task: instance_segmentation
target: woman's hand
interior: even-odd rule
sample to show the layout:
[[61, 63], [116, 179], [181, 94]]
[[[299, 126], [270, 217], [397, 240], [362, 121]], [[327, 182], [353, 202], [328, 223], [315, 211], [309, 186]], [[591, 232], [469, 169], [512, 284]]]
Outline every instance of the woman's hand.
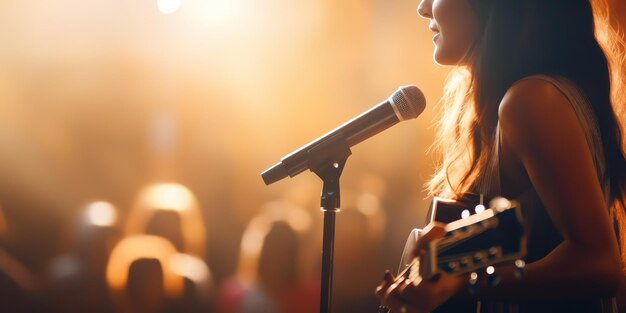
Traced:
[[[458, 277], [445, 274], [438, 274], [428, 279], [422, 279], [420, 276], [415, 279], [405, 279], [405, 277], [401, 277], [397, 279], [387, 270], [384, 277], [384, 281], [376, 289], [376, 294], [380, 299], [382, 304], [388, 307], [393, 313], [428, 313], [461, 291], [466, 284], [467, 280], [463, 277]], [[434, 240], [442, 237], [445, 233], [444, 226], [434, 223], [424, 229], [424, 233], [420, 237], [412, 254], [419, 257], [425, 253], [429, 243]]]
[[451, 276], [446, 274], [440, 274], [435, 276], [430, 279], [423, 279], [419, 278], [412, 281], [401, 277], [396, 280], [389, 272], [386, 272], [384, 282], [376, 288], [376, 294], [380, 299], [382, 304], [388, 307], [392, 312], [399, 313], [427, 313], [433, 310], [452, 297], [461, 291], [467, 281], [462, 277]]

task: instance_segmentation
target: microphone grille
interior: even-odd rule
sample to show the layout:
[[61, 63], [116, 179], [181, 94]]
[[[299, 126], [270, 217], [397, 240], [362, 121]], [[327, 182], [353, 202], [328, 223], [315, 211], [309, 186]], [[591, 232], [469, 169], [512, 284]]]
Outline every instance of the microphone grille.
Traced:
[[414, 119], [415, 118], [422, 113], [425, 108], [426, 102], [425, 96], [418, 87], [411, 85], [401, 87], [391, 96], [389, 100], [400, 120]]

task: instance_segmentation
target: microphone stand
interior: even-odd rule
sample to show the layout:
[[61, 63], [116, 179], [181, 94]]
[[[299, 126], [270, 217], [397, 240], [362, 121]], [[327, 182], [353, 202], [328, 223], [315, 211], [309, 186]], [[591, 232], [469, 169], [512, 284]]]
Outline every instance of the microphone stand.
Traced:
[[331, 309], [334, 248], [335, 226], [335, 218], [340, 206], [340, 188], [339, 179], [348, 158], [351, 154], [350, 148], [345, 139], [340, 133], [323, 144], [308, 151], [309, 157], [309, 168], [321, 178], [323, 182], [321, 197], [321, 210], [324, 214], [323, 237], [322, 260], [320, 313], [330, 313]]

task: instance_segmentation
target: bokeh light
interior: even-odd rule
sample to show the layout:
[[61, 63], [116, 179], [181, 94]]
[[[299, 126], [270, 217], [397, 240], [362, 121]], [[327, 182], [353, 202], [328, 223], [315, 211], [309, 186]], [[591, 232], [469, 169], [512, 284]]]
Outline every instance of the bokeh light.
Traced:
[[196, 257], [186, 254], [178, 253], [170, 257], [168, 264], [171, 268], [173, 272], [183, 277], [187, 277], [188, 278], [195, 282], [201, 283], [205, 283], [211, 280], [210, 273], [208, 268], [204, 262]]
[[165, 14], [170, 14], [175, 12], [179, 9], [180, 5], [180, 0], [157, 0], [158, 10]]
[[149, 207], [167, 210], [182, 211], [189, 210], [193, 205], [193, 197], [190, 191], [185, 187], [179, 184], [171, 183], [166, 183], [153, 186], [152, 188], [147, 191], [146, 205]]
[[98, 201], [88, 204], [86, 211], [86, 215], [88, 222], [94, 225], [99, 226], [111, 226], [115, 224], [117, 217], [117, 212], [115, 207], [110, 203], [103, 201]]

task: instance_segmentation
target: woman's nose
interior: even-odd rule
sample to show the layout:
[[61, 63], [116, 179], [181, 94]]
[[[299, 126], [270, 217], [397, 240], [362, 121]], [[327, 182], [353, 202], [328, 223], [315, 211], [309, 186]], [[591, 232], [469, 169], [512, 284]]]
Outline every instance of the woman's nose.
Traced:
[[417, 12], [421, 17], [426, 18], [432, 18], [431, 10], [432, 0], [421, 0], [417, 8]]

